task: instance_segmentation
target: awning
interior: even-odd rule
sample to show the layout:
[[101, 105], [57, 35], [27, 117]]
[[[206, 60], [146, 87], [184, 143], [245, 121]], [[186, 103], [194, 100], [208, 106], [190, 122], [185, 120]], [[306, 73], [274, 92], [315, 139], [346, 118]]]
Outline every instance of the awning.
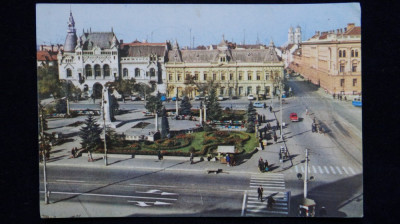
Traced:
[[235, 146], [218, 146], [217, 152], [220, 153], [236, 153]]

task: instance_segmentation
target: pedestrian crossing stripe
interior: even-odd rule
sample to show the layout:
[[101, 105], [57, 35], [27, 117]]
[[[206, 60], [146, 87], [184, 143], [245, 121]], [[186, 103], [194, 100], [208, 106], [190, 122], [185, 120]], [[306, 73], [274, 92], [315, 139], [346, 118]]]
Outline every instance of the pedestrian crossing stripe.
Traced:
[[281, 174], [267, 173], [263, 174], [254, 174], [253, 173], [252, 178], [262, 178], [269, 177], [267, 178], [272, 177], [282, 177], [285, 175]]
[[247, 214], [245, 215], [251, 217], [256, 217], [260, 216], [260, 213], [269, 214], [278, 214], [287, 215], [288, 213], [289, 212], [277, 211], [265, 211], [261, 210], [253, 211], [255, 210], [250, 210], [250, 212], [258, 212], [254, 214], [251, 214], [253, 213]]
[[329, 174], [330, 173], [327, 167], [325, 165], [324, 168], [327, 174]]
[[276, 181], [283, 180], [283, 178], [267, 178], [269, 179], [265, 178], [251, 178], [251, 180], [256, 181], [265, 181], [263, 180]]
[[[259, 201], [258, 200], [258, 195], [257, 197], [253, 196], [255, 197], [250, 197], [248, 198], [255, 201], [248, 201], [248, 203], [264, 203]], [[274, 200], [277, 202], [286, 202], [289, 200], [286, 198], [278, 198], [274, 197]], [[265, 200], [264, 201], [265, 203]]]
[[[336, 166], [320, 166], [310, 165], [308, 169], [308, 173], [323, 174], [345, 175], [351, 175], [351, 174], [355, 175], [356, 173], [352, 167]], [[303, 173], [305, 172], [305, 170], [304, 166], [297, 166], [298, 165], [294, 166], [294, 171], [293, 169], [289, 169], [288, 172], [294, 172], [299, 173], [299, 171]], [[276, 183], [279, 183], [279, 181], [274, 182]], [[255, 183], [258, 181], [252, 181]], [[268, 182], [272, 182], [274, 181], [268, 181]]]
[[[281, 189], [285, 189], [285, 187], [277, 186], [264, 186], [263, 184], [263, 188], [272, 188]], [[257, 188], [260, 186], [258, 185], [256, 186], [250, 186], [250, 188]]]
[[339, 173], [339, 174], [343, 174], [342, 173], [339, 167], [335, 166], [337, 167], [335, 167]]
[[336, 173], [333, 167], [331, 165], [330, 168], [333, 174], [337, 174]]
[[275, 180], [271, 181], [273, 180], [270, 181], [266, 180], [251, 180], [251, 183], [256, 183], [254, 184], [259, 183], [266, 183], [264, 182], [271, 183], [284, 183], [284, 181], [280, 180], [279, 181]]
[[[277, 204], [279, 203], [275, 203], [273, 207], [274, 209], [283, 210], [288, 210], [287, 205], [282, 203], [281, 202], [281, 206], [279, 205]], [[253, 208], [257, 208], [264, 209], [267, 207], [264, 207], [268, 205], [266, 204], [262, 204], [264, 205], [247, 205], [247, 207], [251, 209]]]
[[[285, 193], [283, 192], [277, 191], [273, 191], [265, 190], [264, 188], [263, 194], [265, 195], [269, 194], [273, 194], [285, 196]], [[258, 194], [257, 190], [248, 190], [248, 195], [255, 196], [253, 195], [258, 195]]]

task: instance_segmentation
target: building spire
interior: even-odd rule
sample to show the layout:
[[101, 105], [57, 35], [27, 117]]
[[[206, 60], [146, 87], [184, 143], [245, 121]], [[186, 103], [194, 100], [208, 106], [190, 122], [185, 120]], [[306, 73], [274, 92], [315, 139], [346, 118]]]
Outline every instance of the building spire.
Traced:
[[75, 24], [71, 9], [70, 10], [70, 14], [68, 22], [68, 26], [67, 35], [64, 46], [64, 51], [67, 52], [74, 52], [77, 44], [77, 38], [76, 33]]

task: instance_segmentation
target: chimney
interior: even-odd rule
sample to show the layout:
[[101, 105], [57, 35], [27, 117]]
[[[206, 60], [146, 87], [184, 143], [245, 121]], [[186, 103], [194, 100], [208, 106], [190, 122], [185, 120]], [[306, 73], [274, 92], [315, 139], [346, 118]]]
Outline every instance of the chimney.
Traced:
[[124, 44], [123, 43], [123, 39], [120, 39], [120, 45]]
[[355, 27], [355, 24], [353, 23], [348, 23], [347, 26], [347, 30], [349, 30]]

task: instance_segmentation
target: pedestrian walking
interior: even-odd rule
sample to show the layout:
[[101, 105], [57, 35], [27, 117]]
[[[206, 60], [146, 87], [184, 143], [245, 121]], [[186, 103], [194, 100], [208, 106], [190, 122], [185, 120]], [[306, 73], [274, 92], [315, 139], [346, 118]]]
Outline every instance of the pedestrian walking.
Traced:
[[265, 148], [264, 144], [263, 143], [262, 141], [261, 144], [261, 149], [264, 150]]
[[263, 197], [262, 199], [263, 193], [263, 189], [261, 185], [260, 185], [257, 191], [258, 193], [258, 200], [259, 200], [263, 201]]
[[163, 157], [160, 150], [158, 150], [158, 159], [161, 160], [162, 160]]
[[269, 106], [269, 109], [272, 114], [272, 106]]
[[72, 148], [71, 151], [71, 157], [74, 158], [75, 158], [75, 148]]
[[335, 93], [333, 93], [333, 99], [335, 99]]
[[267, 160], [266, 159], [264, 164], [265, 168], [265, 171], [268, 171], [269, 169], [269, 165]]
[[228, 166], [230, 166], [230, 158], [228, 153], [226, 156], [227, 167]]
[[192, 165], [193, 163], [193, 156], [194, 158], [192, 151], [190, 154], [190, 161]]
[[277, 143], [277, 136], [278, 135], [274, 134], [274, 142]]

